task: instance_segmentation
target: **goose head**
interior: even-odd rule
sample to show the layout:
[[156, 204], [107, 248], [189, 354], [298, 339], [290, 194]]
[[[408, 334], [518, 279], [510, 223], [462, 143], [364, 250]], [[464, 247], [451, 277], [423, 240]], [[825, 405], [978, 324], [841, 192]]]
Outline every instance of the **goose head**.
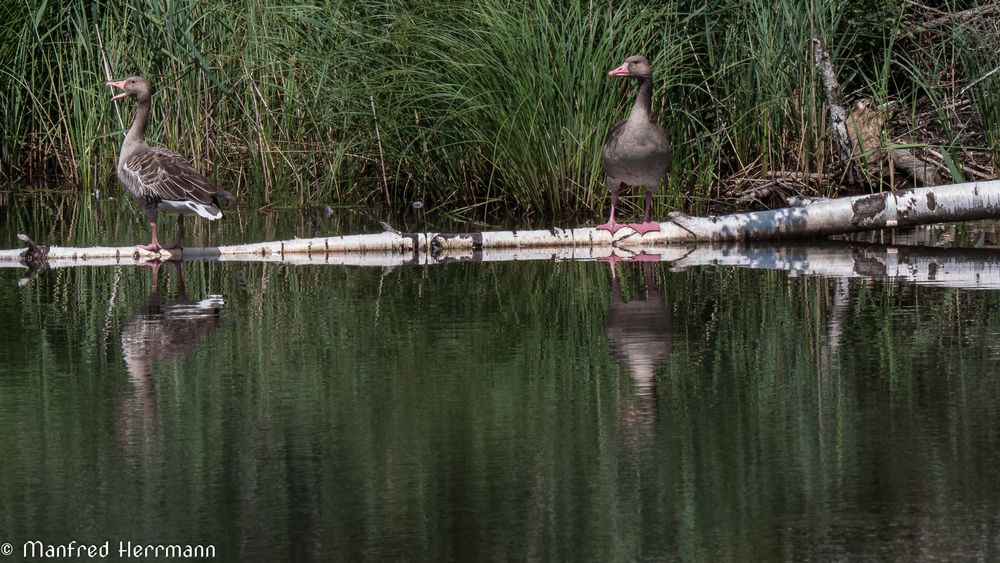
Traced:
[[622, 77], [636, 79], [649, 79], [651, 75], [650, 65], [647, 59], [641, 55], [634, 55], [629, 57], [619, 66], [608, 72], [608, 76], [613, 77]]
[[151, 86], [142, 76], [134, 76], [120, 81], [110, 81], [106, 85], [123, 91], [114, 96], [112, 100], [122, 99], [126, 97], [134, 97], [139, 102], [149, 102], [151, 95]]

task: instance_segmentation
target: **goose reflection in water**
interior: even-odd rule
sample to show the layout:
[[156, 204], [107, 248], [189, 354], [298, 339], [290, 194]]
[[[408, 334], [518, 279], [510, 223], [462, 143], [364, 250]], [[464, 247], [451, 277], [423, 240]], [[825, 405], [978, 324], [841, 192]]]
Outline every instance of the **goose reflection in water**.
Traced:
[[156, 428], [156, 386], [153, 376], [154, 366], [167, 364], [180, 360], [193, 350], [210, 334], [228, 322], [220, 313], [225, 303], [222, 295], [209, 295], [203, 299], [196, 301], [187, 297], [180, 262], [170, 261], [177, 274], [177, 294], [168, 298], [162, 297], [158, 289], [158, 276], [162, 261], [153, 261], [143, 264], [151, 268], [152, 276], [150, 294], [125, 323], [121, 334], [122, 354], [130, 380], [134, 388], [134, 394], [123, 402], [119, 422], [119, 433], [124, 444], [131, 449], [141, 448], [143, 454], [153, 447]]
[[643, 272], [644, 296], [625, 302], [620, 281], [616, 273], [616, 263], [620, 259], [611, 260], [612, 288], [611, 300], [606, 321], [606, 332], [612, 353], [621, 366], [632, 375], [636, 396], [622, 409], [622, 418], [625, 426], [641, 435], [649, 435], [657, 416], [658, 402], [655, 369], [669, 357], [672, 347], [672, 317], [663, 300], [656, 285], [650, 255], [640, 255], [639, 259]]

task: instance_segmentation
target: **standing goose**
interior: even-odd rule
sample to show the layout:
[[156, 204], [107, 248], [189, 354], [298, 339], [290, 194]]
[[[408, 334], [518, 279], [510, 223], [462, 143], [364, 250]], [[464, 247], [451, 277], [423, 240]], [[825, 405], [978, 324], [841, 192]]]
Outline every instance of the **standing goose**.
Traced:
[[[150, 224], [152, 235], [151, 245], [137, 245], [142, 249], [156, 252], [162, 249], [169, 250], [180, 246], [184, 228], [184, 215], [196, 214], [208, 220], [215, 220], [224, 216], [218, 205], [218, 198], [232, 199], [232, 195], [224, 189], [217, 188], [205, 177], [196, 171], [181, 155], [165, 149], [147, 146], [144, 135], [150, 111], [151, 87], [142, 76], [134, 76], [125, 80], [108, 82], [108, 86], [124, 91], [112, 97], [112, 101], [133, 96], [137, 103], [136, 115], [121, 148], [117, 169], [118, 179], [134, 199], [140, 204]], [[178, 213], [178, 229], [176, 242], [169, 246], [160, 246], [157, 236], [157, 214], [159, 210]]]
[[657, 189], [662, 176], [669, 169], [670, 153], [670, 143], [663, 127], [651, 120], [652, 83], [650, 65], [645, 56], [635, 55], [627, 58], [623, 64], [609, 72], [607, 76], [631, 78], [638, 82], [637, 96], [628, 117], [615, 123], [608, 132], [602, 152], [602, 161], [611, 194], [611, 208], [609, 222], [596, 226], [613, 234], [626, 225], [615, 223], [614, 217], [619, 191], [623, 184], [634, 187], [641, 185], [645, 187], [645, 207], [643, 223], [631, 223], [627, 225], [640, 234], [659, 230], [659, 223], [650, 220], [653, 191]]

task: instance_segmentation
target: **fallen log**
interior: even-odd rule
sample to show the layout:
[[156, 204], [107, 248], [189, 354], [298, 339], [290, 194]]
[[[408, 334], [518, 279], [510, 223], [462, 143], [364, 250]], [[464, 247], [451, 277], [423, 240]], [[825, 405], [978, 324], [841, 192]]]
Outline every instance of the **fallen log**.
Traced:
[[[605, 255], [613, 248], [638, 248], [699, 241], [752, 241], [820, 237], [828, 235], [924, 224], [992, 219], [1000, 219], [1000, 180], [927, 187], [846, 198], [817, 200], [805, 206], [697, 218], [674, 212], [658, 231], [639, 235], [626, 227], [612, 235], [606, 231], [587, 228], [520, 231], [488, 231], [459, 234], [389, 232], [266, 242], [252, 244], [182, 249], [153, 253], [132, 247], [97, 247], [81, 248], [50, 246], [43, 257], [48, 260], [71, 260], [81, 262], [110, 259], [118, 263], [146, 261], [152, 259], [247, 257], [258, 256], [280, 261], [294, 255], [319, 256], [341, 253], [383, 253], [388, 252], [433, 254], [451, 250], [513, 249], [573, 247], [605, 249]], [[21, 261], [26, 249], [0, 250], [0, 262]]]
[[[612, 259], [664, 262], [673, 272], [699, 267], [721, 267], [785, 271], [790, 277], [815, 276], [838, 279], [865, 279], [971, 289], [1000, 289], [1000, 249], [962, 248], [938, 248], [922, 246], [890, 245], [825, 240], [807, 242], [797, 241], [781, 243], [688, 243], [630, 249], [610, 247], [586, 248], [579, 247], [469, 250], [450, 250], [435, 254], [390, 251], [350, 252], [327, 254], [273, 256], [243, 255], [185, 257], [184, 261], [244, 261], [277, 263], [287, 265], [376, 267], [391, 269], [396, 267], [442, 265], [461, 262], [553, 261], [591, 261]], [[41, 268], [16, 262], [0, 262], [0, 267], [16, 267], [29, 269], [18, 283], [25, 286], [46, 269], [87, 266], [123, 266], [122, 262], [111, 258], [82, 260], [51, 260]]]

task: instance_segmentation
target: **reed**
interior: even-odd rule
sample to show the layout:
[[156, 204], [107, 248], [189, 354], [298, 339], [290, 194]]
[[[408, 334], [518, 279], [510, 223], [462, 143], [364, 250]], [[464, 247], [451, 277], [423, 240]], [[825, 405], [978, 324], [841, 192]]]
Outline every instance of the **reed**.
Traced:
[[[151, 138], [192, 158], [197, 166], [252, 206], [366, 205], [401, 210], [418, 199], [434, 212], [487, 222], [514, 215], [526, 219], [600, 215], [606, 195], [599, 154], [606, 128], [629, 110], [633, 89], [604, 75], [630, 53], [644, 52], [654, 63], [656, 113], [674, 140], [674, 171], [657, 197], [658, 212], [679, 208], [698, 211], [723, 197], [728, 178], [775, 171], [824, 172], [829, 161], [823, 97], [810, 63], [809, 39], [816, 34], [829, 45], [849, 98], [899, 102], [949, 125], [959, 88], [981, 78], [966, 94], [982, 135], [951, 134], [928, 142], [957, 162], [970, 150], [996, 154], [1000, 101], [987, 45], [1000, 34], [989, 18], [955, 22], [901, 42], [900, 37], [924, 16], [914, 4], [848, 0], [813, 1], [629, 2], [550, 3], [539, 0], [436, 1], [412, 4], [382, 0], [283, 2], [271, 0], [158, 2], [139, 0], [95, 3], [78, 1], [4, 4], [0, 9], [0, 85], [0, 176], [10, 185], [61, 184], [86, 191], [111, 188], [121, 130], [105, 88], [102, 47], [115, 77], [140, 73], [152, 78], [156, 91]], [[638, 197], [626, 197], [623, 206], [641, 205]], [[957, 87], [947, 88], [939, 77], [948, 75]]]

